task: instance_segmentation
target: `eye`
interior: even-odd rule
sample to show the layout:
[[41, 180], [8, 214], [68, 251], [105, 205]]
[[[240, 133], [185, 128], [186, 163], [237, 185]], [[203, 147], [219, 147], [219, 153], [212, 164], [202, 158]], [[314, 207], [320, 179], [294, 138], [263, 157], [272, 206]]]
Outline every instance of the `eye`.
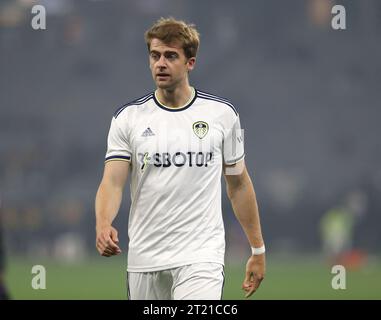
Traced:
[[157, 60], [161, 57], [160, 56], [159, 54], [155, 52], [152, 52], [151, 51], [150, 56], [153, 60]]
[[168, 60], [174, 60], [178, 58], [178, 54], [174, 52], [170, 52], [172, 53], [168, 53], [165, 55]]

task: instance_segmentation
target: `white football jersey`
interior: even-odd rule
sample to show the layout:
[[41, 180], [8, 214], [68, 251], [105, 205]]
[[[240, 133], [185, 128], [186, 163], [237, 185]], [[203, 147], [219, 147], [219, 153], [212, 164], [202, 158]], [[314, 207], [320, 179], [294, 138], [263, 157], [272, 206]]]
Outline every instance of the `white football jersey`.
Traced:
[[234, 164], [244, 158], [243, 137], [241, 133], [239, 117], [233, 105], [225, 99], [192, 88], [193, 94], [187, 104], [180, 108], [170, 108], [160, 104], [154, 92], [123, 106], [116, 111], [112, 120], [108, 138], [108, 147], [105, 161], [122, 160], [131, 161], [130, 176], [131, 204], [130, 208], [128, 232], [129, 239], [128, 262], [127, 270], [131, 272], [147, 272], [167, 269], [199, 262], [212, 262], [224, 264], [225, 244], [225, 236], [221, 205], [221, 180], [223, 164]]

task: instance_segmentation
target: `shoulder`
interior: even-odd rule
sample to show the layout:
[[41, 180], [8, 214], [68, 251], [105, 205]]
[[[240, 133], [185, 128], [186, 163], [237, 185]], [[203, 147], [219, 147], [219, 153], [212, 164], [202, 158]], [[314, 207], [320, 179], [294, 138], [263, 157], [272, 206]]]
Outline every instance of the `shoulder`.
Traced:
[[238, 114], [237, 110], [233, 104], [232, 102], [225, 98], [208, 92], [201, 90], [197, 89], [197, 98], [205, 100], [208, 100], [217, 103], [219, 106], [224, 107], [231, 112], [233, 112], [237, 117], [238, 115]]
[[124, 104], [117, 109], [114, 113], [114, 118], [117, 119], [121, 113], [125, 111], [128, 107], [135, 106], [140, 106], [146, 103], [152, 99], [153, 99], [153, 92], [149, 92], [151, 93], [146, 94], [143, 96], [134, 100]]

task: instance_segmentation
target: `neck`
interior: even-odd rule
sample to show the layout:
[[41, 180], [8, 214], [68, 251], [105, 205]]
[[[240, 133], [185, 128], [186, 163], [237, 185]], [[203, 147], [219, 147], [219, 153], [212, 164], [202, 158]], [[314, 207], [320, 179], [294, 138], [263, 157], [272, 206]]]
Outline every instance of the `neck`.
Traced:
[[166, 89], [158, 88], [156, 91], [156, 96], [159, 101], [164, 105], [171, 108], [178, 108], [183, 106], [190, 100], [192, 93], [192, 89], [188, 82], [184, 86], [175, 88], [176, 89]]

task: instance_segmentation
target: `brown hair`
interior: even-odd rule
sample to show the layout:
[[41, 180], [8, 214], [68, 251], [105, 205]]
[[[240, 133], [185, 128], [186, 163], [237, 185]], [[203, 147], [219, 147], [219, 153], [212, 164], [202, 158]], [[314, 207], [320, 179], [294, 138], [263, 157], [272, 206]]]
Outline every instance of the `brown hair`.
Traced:
[[158, 39], [162, 41], [167, 45], [177, 41], [181, 43], [182, 47], [187, 58], [196, 57], [200, 41], [198, 32], [193, 24], [188, 24], [183, 21], [172, 18], [161, 18], [157, 21], [156, 21], [152, 27], [146, 31], [144, 37], [149, 51], [152, 39]]

